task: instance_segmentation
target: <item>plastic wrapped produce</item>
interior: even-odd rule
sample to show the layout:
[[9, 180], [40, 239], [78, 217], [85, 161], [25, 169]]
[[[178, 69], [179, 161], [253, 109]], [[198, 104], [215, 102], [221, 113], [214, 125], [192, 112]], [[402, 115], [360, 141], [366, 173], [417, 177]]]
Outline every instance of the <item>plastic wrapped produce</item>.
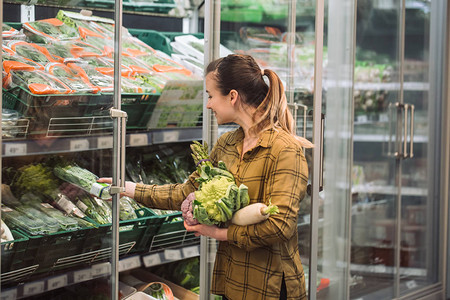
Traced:
[[113, 77], [105, 75], [98, 71], [92, 66], [85, 62], [77, 63], [72, 63], [66, 64], [77, 74], [81, 77], [88, 81], [93, 85], [99, 88], [101, 92], [105, 93], [112, 92], [114, 88], [113, 85]]
[[11, 230], [16, 228], [21, 229], [27, 233], [31, 235], [36, 235], [47, 234], [48, 230], [45, 223], [42, 220], [30, 218], [24, 214], [12, 208], [3, 205], [1, 209], [2, 213], [2, 218]]
[[27, 22], [22, 25], [28, 38], [31, 41], [39, 43], [47, 43], [55, 41], [60, 41], [79, 38], [78, 32], [75, 28], [71, 27], [59, 20], [55, 18], [51, 18], [32, 22]]
[[62, 94], [67, 94], [73, 91], [59, 79], [49, 74], [42, 71], [37, 70], [33, 71], [25, 71], [17, 70], [15, 71], [11, 71], [10, 73], [12, 77], [12, 82], [14, 85], [21, 86], [29, 90], [31, 93], [39, 95]]
[[111, 199], [109, 192], [110, 185], [103, 183], [99, 183], [96, 181], [100, 178], [98, 176], [87, 170], [76, 165], [72, 164], [73, 165], [60, 166], [56, 166], [53, 171], [56, 176], [63, 180], [73, 184], [90, 193], [102, 199]]
[[95, 86], [87, 79], [80, 76], [73, 72], [70, 68], [63, 64], [59, 63], [48, 63], [45, 67], [45, 71], [52, 75], [53, 75], [61, 81], [71, 89], [73, 93], [96, 93], [100, 91], [99, 87]]
[[24, 205], [16, 208], [17, 210], [18, 211], [22, 213], [31, 219], [37, 219], [44, 222], [45, 224], [45, 231], [49, 234], [57, 232], [62, 228], [57, 220], [47, 215], [41, 211], [29, 205]]
[[17, 69], [13, 63], [8, 63], [11, 62], [18, 62], [38, 70], [43, 70], [44, 66], [30, 59], [26, 58], [22, 56], [16, 55], [4, 54], [3, 56], [2, 54], [3, 67], [6, 72], [8, 72], [12, 69]]
[[38, 63], [46, 63], [54, 61], [47, 49], [43, 47], [33, 43], [29, 43], [22, 41], [11, 41], [6, 45], [18, 55], [22, 56]]
[[23, 40], [25, 39], [25, 35], [20, 31], [4, 23], [2, 25], [2, 36], [3, 40], [12, 40], [10, 39], [19, 40], [17, 39]]

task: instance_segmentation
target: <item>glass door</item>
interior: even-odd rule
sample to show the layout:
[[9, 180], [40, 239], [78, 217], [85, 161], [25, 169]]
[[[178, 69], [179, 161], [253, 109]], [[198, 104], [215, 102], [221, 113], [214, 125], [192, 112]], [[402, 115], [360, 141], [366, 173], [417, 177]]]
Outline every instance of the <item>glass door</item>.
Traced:
[[[340, 20], [338, 10], [332, 3], [328, 3], [328, 39], [328, 61], [324, 78], [326, 89], [325, 157], [324, 161], [323, 226], [319, 227], [319, 249], [323, 249], [322, 261], [318, 260], [318, 268], [329, 274], [331, 291], [337, 290], [340, 299], [390, 299], [404, 297], [410, 298], [425, 295], [438, 286], [441, 272], [439, 266], [442, 245], [439, 241], [441, 221], [439, 193], [442, 187], [433, 184], [437, 179], [439, 152], [433, 149], [440, 144], [440, 97], [430, 98], [430, 94], [438, 94], [436, 90], [430, 91], [430, 70], [439, 73], [438, 69], [429, 69], [431, 58], [429, 51], [434, 48], [429, 39], [442, 30], [443, 21], [431, 19], [431, 3], [423, 1], [358, 1], [356, 8], [343, 0], [339, 5], [343, 16]], [[335, 292], [322, 297], [335, 300]], [[337, 35], [340, 27], [344, 35]]]
[[[120, 58], [122, 37], [122, 21], [121, 0], [117, 7], [112, 4], [109, 16], [104, 18], [47, 7], [37, 8], [33, 5], [6, 4], [2, 2], [2, 99], [2, 169], [1, 208], [2, 226], [1, 299], [17, 299], [33, 297], [37, 299], [96, 297], [104, 299], [119, 299], [118, 271], [126, 266], [119, 264], [119, 256], [134, 252], [136, 243], [123, 234], [119, 239], [119, 192], [124, 182], [125, 125], [126, 115], [121, 109], [121, 77]], [[113, 185], [98, 183], [98, 177], [112, 177]], [[120, 225], [121, 233], [131, 229]], [[74, 8], [83, 9], [84, 5], [80, 4]], [[133, 262], [141, 264], [138, 256]]]
[[[318, 19], [315, 1], [224, 1], [205, 2], [205, 35], [210, 37], [206, 43], [213, 50], [209, 59], [223, 57], [231, 53], [252, 55], [262, 69], [269, 69], [275, 71], [284, 83], [288, 103], [295, 120], [296, 135], [305, 137], [316, 144], [315, 149], [305, 149], [305, 155], [308, 163], [309, 181], [308, 193], [300, 204], [297, 227], [298, 231], [298, 246], [306, 280], [306, 286], [314, 289], [314, 294], [310, 296], [312, 300], [316, 293], [328, 285], [321, 275], [317, 276], [315, 270], [310, 270], [310, 254], [316, 250], [311, 248], [311, 226], [313, 203], [313, 192], [318, 199], [319, 187], [314, 193], [313, 174], [317, 175], [315, 181], [322, 180], [319, 164], [323, 155], [321, 151], [323, 136], [322, 130], [324, 121], [321, 112], [321, 104], [322, 82], [318, 81], [321, 75], [315, 77], [316, 72], [322, 72], [322, 54], [323, 38], [323, 29], [318, 29], [321, 34], [317, 37], [317, 26], [323, 26], [323, 7]], [[235, 125], [220, 126], [216, 129], [216, 124], [213, 120], [210, 126], [204, 132], [204, 138], [210, 137], [212, 142], [225, 132], [236, 129]], [[313, 272], [313, 283], [309, 283], [310, 272]], [[317, 160], [316, 171], [313, 170], [315, 156]], [[208, 24], [207, 19], [211, 16], [212, 23]], [[214, 253], [214, 247], [210, 247], [209, 251]], [[313, 123], [317, 124], [315, 133]], [[211, 242], [204, 242], [211, 246]], [[207, 31], [212, 31], [210, 36]]]

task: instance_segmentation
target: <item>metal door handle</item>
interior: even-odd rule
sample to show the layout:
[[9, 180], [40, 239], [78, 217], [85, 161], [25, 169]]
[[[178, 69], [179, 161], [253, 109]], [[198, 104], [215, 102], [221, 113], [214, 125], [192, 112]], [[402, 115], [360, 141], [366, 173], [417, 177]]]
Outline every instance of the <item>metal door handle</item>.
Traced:
[[120, 177], [118, 181], [119, 185], [117, 186], [111, 186], [110, 191], [111, 195], [120, 193], [125, 191], [125, 161], [126, 133], [126, 129], [127, 113], [119, 109], [111, 108], [110, 111], [110, 116], [113, 118], [119, 118], [121, 122], [119, 127], [117, 131], [117, 140], [120, 141], [120, 147], [119, 160], [120, 162], [119, 167], [119, 171]]
[[403, 107], [404, 112], [403, 137], [403, 149], [402, 158], [408, 158], [408, 156], [407, 151], [408, 153], [407, 144], [407, 139], [408, 133], [407, 135], [408, 123], [408, 114], [409, 104], [404, 104]]
[[[323, 189], [323, 183], [324, 163], [324, 130], [325, 114], [321, 113], [320, 138], [320, 144], [321, 150], [319, 164], [319, 173], [320, 171], [319, 180], [319, 192], [324, 190]], [[307, 184], [307, 193], [310, 197], [312, 193], [312, 188], [311, 184]], [[308, 112], [311, 116], [313, 111], [312, 110]]]
[[415, 106], [410, 104], [411, 111], [410, 122], [410, 149], [409, 158], [413, 158], [414, 154], [414, 124], [415, 110]]

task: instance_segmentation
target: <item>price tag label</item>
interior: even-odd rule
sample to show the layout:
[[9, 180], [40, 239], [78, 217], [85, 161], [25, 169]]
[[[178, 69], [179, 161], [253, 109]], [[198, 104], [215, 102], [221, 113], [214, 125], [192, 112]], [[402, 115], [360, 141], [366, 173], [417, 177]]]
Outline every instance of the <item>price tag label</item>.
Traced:
[[1, 293], [0, 299], [3, 300], [15, 300], [17, 297], [17, 289], [14, 289], [10, 290], [2, 290]]
[[131, 134], [130, 137], [130, 146], [144, 146], [148, 145], [148, 135], [146, 134]]
[[388, 115], [384, 113], [380, 114], [379, 115], [379, 121], [382, 122], [388, 122], [389, 120]]
[[37, 281], [39, 282], [35, 282], [29, 283], [24, 285], [23, 290], [23, 296], [25, 296], [25, 297], [33, 295], [42, 293], [44, 290], [44, 281]]
[[373, 267], [375, 268], [375, 272], [380, 273], [386, 273], [387, 269], [386, 270], [386, 266], [382, 265], [377, 265]]
[[188, 258], [198, 256], [200, 255], [199, 248], [198, 246], [193, 246], [189, 247], [186, 247], [182, 249], [183, 254], [184, 258]]
[[95, 277], [99, 277], [109, 275], [111, 272], [111, 264], [108, 262], [103, 263], [97, 264], [92, 266], [92, 276]]
[[67, 275], [62, 275], [60, 276], [54, 277], [47, 280], [47, 290], [52, 290], [60, 288], [66, 286], [68, 282]]
[[6, 143], [5, 146], [5, 151], [4, 155], [7, 156], [13, 156], [26, 155], [27, 153], [27, 144], [23, 143]]
[[164, 250], [164, 256], [166, 260], [172, 261], [181, 260], [182, 256], [181, 255], [181, 251], [177, 249], [168, 249]]
[[409, 281], [408, 282], [407, 280], [406, 285], [408, 289], [412, 289], [417, 288], [417, 282], [416, 284], [415, 280], [411, 280]]
[[74, 279], [73, 277], [74, 283], [78, 283], [86, 281], [92, 279], [92, 274], [91, 269], [87, 269], [83, 270], [76, 271], [73, 273]]
[[143, 260], [145, 267], [149, 267], [161, 264], [161, 259], [159, 254], [157, 253], [155, 254], [154, 254], [143, 257]]
[[179, 141], [179, 133], [181, 133], [177, 130], [172, 130], [174, 131], [169, 131], [163, 132], [163, 142], [166, 143], [175, 142]]
[[107, 137], [99, 137], [97, 140], [97, 148], [102, 149], [108, 149], [113, 147], [113, 137], [109, 137], [109, 136]]
[[79, 151], [84, 151], [89, 149], [89, 141], [86, 139], [79, 139], [75, 140], [71, 140], [70, 143], [70, 151], [74, 152]]
[[139, 268], [141, 265], [140, 257], [139, 256], [135, 256], [133, 257], [132, 257], [120, 260], [119, 266], [119, 270], [120, 272], [137, 268]]
[[368, 117], [365, 115], [361, 115], [356, 117], [358, 123], [359, 122], [366, 122], [368, 121]]

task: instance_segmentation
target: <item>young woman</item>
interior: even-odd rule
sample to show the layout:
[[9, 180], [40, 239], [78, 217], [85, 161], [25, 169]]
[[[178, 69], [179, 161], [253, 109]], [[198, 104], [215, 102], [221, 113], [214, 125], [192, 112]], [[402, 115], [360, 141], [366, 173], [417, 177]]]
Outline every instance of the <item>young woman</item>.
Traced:
[[[312, 147], [310, 142], [293, 134], [294, 121], [288, 108], [283, 85], [276, 73], [270, 70], [261, 70], [255, 60], [250, 56], [233, 54], [210, 63], [206, 70], [206, 91], [209, 96], [207, 107], [213, 111], [219, 124], [235, 123], [240, 126], [237, 130], [223, 134], [213, 148], [210, 157], [213, 164], [223, 160], [236, 180], [236, 185], [245, 184], [248, 188], [251, 203], [259, 202], [276, 204], [279, 209], [279, 213], [260, 223], [248, 226], [240, 226], [225, 223], [222, 227], [203, 225], [188, 226], [185, 222], [186, 229], [200, 235], [209, 236], [219, 241], [212, 281], [212, 294], [223, 295], [225, 299], [306, 299], [304, 275], [299, 253], [297, 231], [297, 218], [300, 202], [305, 194], [308, 176], [308, 170], [302, 147]], [[194, 179], [199, 176], [195, 171], [185, 183], [160, 186], [126, 183], [126, 195], [149, 207], [165, 209], [179, 210], [184, 199], [199, 186]], [[266, 75], [269, 85], [263, 80]]]

